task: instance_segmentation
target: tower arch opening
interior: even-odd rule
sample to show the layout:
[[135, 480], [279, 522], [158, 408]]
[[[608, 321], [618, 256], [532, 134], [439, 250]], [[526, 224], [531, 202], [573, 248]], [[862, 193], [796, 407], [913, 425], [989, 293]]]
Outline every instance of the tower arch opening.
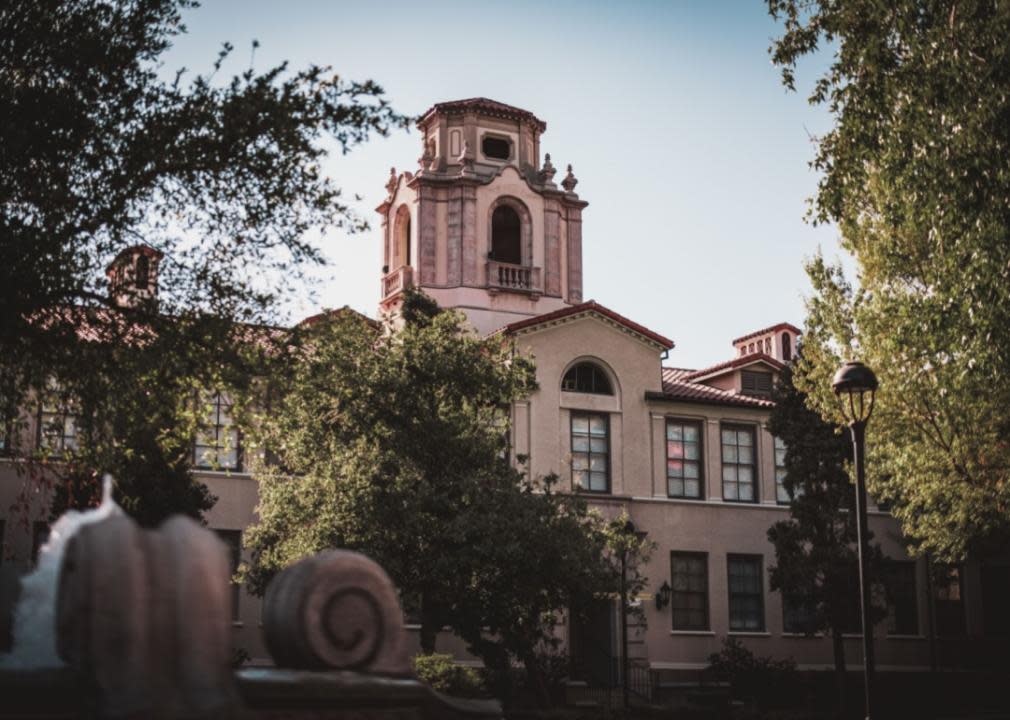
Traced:
[[509, 263], [518, 265], [522, 264], [522, 232], [520, 216], [516, 209], [509, 204], [500, 204], [493, 210], [491, 225], [491, 259], [500, 262]]

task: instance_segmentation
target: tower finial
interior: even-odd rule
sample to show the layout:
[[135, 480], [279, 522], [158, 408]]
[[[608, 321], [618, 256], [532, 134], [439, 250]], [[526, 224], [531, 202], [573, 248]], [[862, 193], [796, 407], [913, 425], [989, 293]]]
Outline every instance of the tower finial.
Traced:
[[539, 173], [539, 179], [542, 184], [553, 184], [553, 178], [557, 172], [551, 161], [551, 157], [549, 153], [546, 153], [543, 166]]
[[390, 167], [390, 176], [385, 186], [390, 196], [395, 192], [398, 180], [396, 171], [395, 167]]
[[573, 193], [578, 181], [574, 175], [572, 165], [568, 163], [567, 169], [567, 173], [561, 184], [567, 193]]

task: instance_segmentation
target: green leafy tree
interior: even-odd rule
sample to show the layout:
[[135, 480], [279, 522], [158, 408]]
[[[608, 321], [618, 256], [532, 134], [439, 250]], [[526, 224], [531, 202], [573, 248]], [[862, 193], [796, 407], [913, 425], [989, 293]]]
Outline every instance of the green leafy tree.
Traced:
[[1010, 217], [1010, 174], [1005, 163], [1010, 142], [1010, 11], [1005, 4], [983, 0], [815, 2], [808, 0], [767, 0], [771, 15], [784, 23], [784, 31], [770, 49], [788, 87], [795, 87], [795, 66], [825, 43], [834, 51], [828, 69], [813, 87], [810, 103], [826, 105], [835, 117], [834, 128], [819, 139], [814, 166], [822, 175], [811, 213], [814, 221], [837, 223], [843, 246], [858, 264], [859, 288], [853, 290], [839, 270], [816, 257], [807, 267], [815, 290], [809, 306], [804, 360], [797, 369], [797, 382], [825, 418], [841, 419], [830, 389], [830, 376], [843, 358], [856, 355], [874, 369], [882, 383], [869, 433], [868, 483], [875, 496], [889, 502], [914, 550], [929, 551], [941, 561], [956, 561], [977, 546], [1005, 537], [1010, 518]]
[[[5, 100], [0, 123], [4, 157], [0, 165], [0, 230], [4, 259], [0, 270], [0, 408], [11, 418], [54, 380], [80, 413], [81, 450], [39, 470], [38, 477], [58, 477], [61, 504], [85, 501], [97, 491], [93, 478], [102, 470], [116, 471], [120, 498], [137, 517], [152, 521], [174, 510], [199, 515], [213, 500], [188, 474], [188, 445], [194, 425], [192, 392], [241, 377], [251, 362], [233, 349], [238, 345], [261, 346], [275, 337], [266, 331], [251, 338], [248, 327], [277, 321], [281, 304], [304, 287], [307, 269], [323, 262], [309, 230], [339, 227], [352, 231], [364, 225], [321, 168], [328, 144], [345, 152], [372, 134], [384, 134], [407, 121], [387, 105], [377, 84], [349, 82], [320, 66], [290, 72], [285, 64], [224, 77], [233, 49], [226, 43], [206, 73], [165, 75], [164, 55], [184, 27], [181, 14], [196, 4], [185, 0], [14, 0], [0, 4], [0, 86]], [[108, 291], [104, 269], [121, 251], [142, 242], [162, 252], [156, 302], [114, 303]]]
[[[847, 473], [852, 450], [847, 431], [823, 419], [807, 406], [807, 396], [792, 384], [792, 366], [785, 369], [773, 393], [775, 405], [769, 420], [769, 431], [784, 442], [786, 447], [784, 484], [791, 498], [789, 519], [775, 522], [768, 530], [768, 537], [775, 550], [775, 565], [769, 568], [771, 589], [782, 593], [787, 613], [800, 625], [794, 629], [810, 634], [822, 632], [831, 636], [839, 696], [839, 707], [845, 707], [845, 661], [843, 633], [859, 631], [857, 619], [860, 603], [856, 572], [858, 568], [855, 491]], [[870, 577], [882, 578], [883, 562], [879, 545], [870, 545]], [[882, 618], [882, 610], [874, 607], [874, 615]]]
[[433, 653], [439, 630], [450, 627], [490, 669], [494, 693], [508, 702], [516, 696], [513, 664], [525, 666], [526, 685], [540, 704], [549, 704], [548, 659], [558, 640], [553, 630], [562, 611], [578, 613], [598, 594], [617, 590], [605, 526], [580, 497], [554, 492], [555, 479], [529, 480], [508, 461], [507, 407], [536, 388], [533, 364], [502, 337], [481, 338], [469, 332], [462, 314], [439, 310], [426, 296], [411, 292], [405, 297], [403, 328], [389, 334], [352, 311], [334, 313], [299, 329], [293, 356], [275, 376], [270, 405], [259, 422], [261, 439], [278, 462], [260, 471], [260, 522], [247, 533], [252, 560], [244, 575], [254, 591], [263, 592], [272, 575], [289, 563], [325, 548], [344, 547], [366, 552], [387, 570], [420, 623], [422, 651]]

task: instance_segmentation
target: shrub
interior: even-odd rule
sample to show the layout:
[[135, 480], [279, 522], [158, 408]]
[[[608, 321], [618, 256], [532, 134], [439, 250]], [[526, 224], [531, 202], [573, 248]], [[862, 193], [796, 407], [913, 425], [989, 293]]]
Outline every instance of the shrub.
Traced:
[[792, 658], [780, 660], [757, 656], [736, 638], [725, 638], [721, 652], [710, 655], [708, 671], [718, 679], [729, 682], [733, 695], [739, 699], [752, 701], [763, 707], [779, 707], [793, 703], [803, 694], [796, 692], [800, 681]]
[[450, 654], [431, 654], [429, 655], [417, 655], [414, 659], [414, 669], [418, 678], [439, 692], [458, 697], [476, 697], [485, 694], [485, 690], [478, 674], [474, 669], [456, 664]]

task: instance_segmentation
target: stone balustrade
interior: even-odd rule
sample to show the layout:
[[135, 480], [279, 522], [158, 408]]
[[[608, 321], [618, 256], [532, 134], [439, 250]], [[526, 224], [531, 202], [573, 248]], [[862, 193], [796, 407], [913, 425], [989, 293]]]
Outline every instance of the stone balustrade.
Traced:
[[506, 263], [488, 259], [487, 266], [487, 281], [489, 289], [508, 291], [537, 292], [542, 288], [540, 281], [541, 269], [537, 267]]
[[399, 292], [413, 287], [413, 269], [409, 266], [405, 265], [385, 275], [382, 279], [382, 297], [387, 298]]

